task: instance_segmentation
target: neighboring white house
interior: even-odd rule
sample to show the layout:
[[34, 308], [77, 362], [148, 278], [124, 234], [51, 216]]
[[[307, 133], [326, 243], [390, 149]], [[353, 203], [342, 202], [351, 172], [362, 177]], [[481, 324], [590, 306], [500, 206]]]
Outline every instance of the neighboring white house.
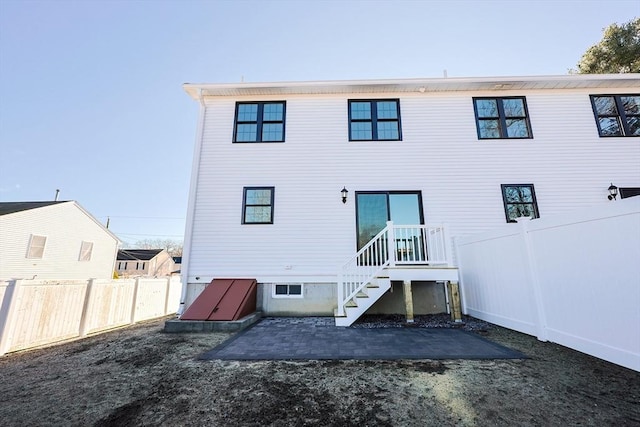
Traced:
[[[427, 281], [412, 290], [417, 312], [443, 311], [445, 294], [430, 283], [457, 279], [450, 238], [490, 230], [521, 216], [546, 217], [607, 203], [611, 183], [620, 188], [619, 195], [634, 195], [640, 184], [640, 74], [457, 78], [274, 83], [184, 84], [184, 90], [200, 103], [182, 268], [183, 302], [186, 308], [213, 277], [256, 278], [261, 286], [258, 305], [265, 312], [275, 314], [333, 314], [358, 299], [354, 295], [364, 292], [383, 298], [368, 312], [402, 312], [402, 292], [386, 292], [390, 280]], [[354, 255], [363, 246], [367, 252], [359, 257]], [[367, 243], [382, 230], [373, 243]]]
[[173, 258], [165, 249], [122, 249], [118, 251], [116, 269], [120, 277], [133, 277], [146, 276], [151, 277], [170, 276], [175, 270], [175, 266]]
[[43, 202], [0, 202], [0, 279], [36, 278], [42, 280], [66, 280], [111, 279], [114, 271], [116, 255], [120, 240], [75, 201], [45, 201]]

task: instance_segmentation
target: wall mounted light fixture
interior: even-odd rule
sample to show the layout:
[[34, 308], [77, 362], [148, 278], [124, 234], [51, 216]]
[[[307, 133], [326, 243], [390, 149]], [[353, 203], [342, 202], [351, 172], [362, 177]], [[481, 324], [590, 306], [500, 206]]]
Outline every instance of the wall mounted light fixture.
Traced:
[[611, 184], [608, 188], [609, 196], [608, 194], [608, 199], [611, 200], [616, 200], [616, 198], [618, 194], [618, 187], [614, 185], [611, 182]]
[[347, 187], [343, 187], [342, 191], [341, 189], [342, 202], [345, 203], [346, 203], [347, 199], [348, 191], [346, 188]]

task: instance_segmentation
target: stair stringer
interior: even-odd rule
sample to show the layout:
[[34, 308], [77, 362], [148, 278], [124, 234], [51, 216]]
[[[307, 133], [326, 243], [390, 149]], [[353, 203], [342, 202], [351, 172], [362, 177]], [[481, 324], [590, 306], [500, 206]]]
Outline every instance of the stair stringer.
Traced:
[[346, 327], [351, 325], [363, 314], [391, 288], [391, 280], [387, 277], [376, 277], [364, 288], [362, 293], [352, 299], [355, 304], [352, 306], [345, 306], [345, 316], [335, 316], [335, 322], [336, 326]]

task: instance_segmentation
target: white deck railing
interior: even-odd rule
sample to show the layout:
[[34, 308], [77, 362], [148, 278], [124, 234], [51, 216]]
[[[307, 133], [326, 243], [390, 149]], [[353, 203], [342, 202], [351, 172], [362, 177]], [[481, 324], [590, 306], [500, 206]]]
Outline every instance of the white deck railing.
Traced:
[[386, 227], [375, 236], [346, 263], [342, 267], [339, 274], [337, 294], [338, 300], [338, 315], [343, 317], [345, 305], [357, 295], [363, 288], [388, 267], [416, 265], [417, 266], [440, 265], [448, 265], [451, 259], [450, 247], [445, 227], [441, 225], [394, 225], [392, 221], [388, 221]]
[[443, 225], [393, 225], [391, 222], [391, 232], [389, 237], [392, 242], [395, 242], [393, 249], [395, 257], [391, 261], [391, 265], [447, 265], [451, 260], [446, 230]]

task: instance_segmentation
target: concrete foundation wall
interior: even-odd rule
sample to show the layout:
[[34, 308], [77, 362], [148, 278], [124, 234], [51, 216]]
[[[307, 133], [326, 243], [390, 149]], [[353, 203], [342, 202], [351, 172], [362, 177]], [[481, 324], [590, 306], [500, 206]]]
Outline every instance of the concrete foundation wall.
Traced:
[[302, 297], [273, 297], [273, 291], [275, 284], [269, 283], [259, 283], [257, 295], [257, 310], [262, 311], [263, 315], [282, 316], [333, 316], [333, 310], [337, 307], [336, 283], [302, 283]]
[[[303, 283], [303, 297], [273, 297], [273, 283], [259, 283], [257, 295], [257, 310], [268, 316], [332, 316], [337, 305], [336, 283]], [[441, 283], [412, 281], [414, 311], [415, 315], [441, 313], [446, 311], [446, 301], [444, 287]], [[365, 313], [369, 314], [405, 314], [405, 309], [402, 282], [393, 282], [391, 289]]]
[[[414, 315], [434, 314], [446, 312], [446, 300], [443, 283], [412, 281], [412, 288], [414, 311]], [[365, 314], [406, 314], [403, 290], [403, 283], [394, 281], [391, 290], [382, 296]]]

